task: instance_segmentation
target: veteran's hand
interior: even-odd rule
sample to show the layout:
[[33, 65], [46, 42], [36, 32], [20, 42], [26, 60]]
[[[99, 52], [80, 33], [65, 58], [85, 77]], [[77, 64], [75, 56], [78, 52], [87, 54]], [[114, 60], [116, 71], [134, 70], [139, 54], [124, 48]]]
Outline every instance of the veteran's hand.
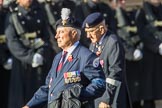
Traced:
[[21, 107], [24, 108], [29, 108], [29, 106], [23, 106], [25, 107]]
[[110, 108], [110, 105], [107, 104], [103, 102], [102, 101], [99, 105], [99, 108]]

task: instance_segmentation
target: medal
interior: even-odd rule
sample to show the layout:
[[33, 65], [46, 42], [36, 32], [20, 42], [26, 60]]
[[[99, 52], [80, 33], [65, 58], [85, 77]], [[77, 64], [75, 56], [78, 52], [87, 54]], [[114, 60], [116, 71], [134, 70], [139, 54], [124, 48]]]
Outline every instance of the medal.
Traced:
[[65, 72], [64, 75], [65, 84], [67, 84], [79, 82], [81, 81], [80, 72], [78, 71], [73, 71], [71, 72]]
[[97, 44], [96, 47], [97, 48], [96, 55], [99, 56], [100, 56], [102, 52], [103, 46]]

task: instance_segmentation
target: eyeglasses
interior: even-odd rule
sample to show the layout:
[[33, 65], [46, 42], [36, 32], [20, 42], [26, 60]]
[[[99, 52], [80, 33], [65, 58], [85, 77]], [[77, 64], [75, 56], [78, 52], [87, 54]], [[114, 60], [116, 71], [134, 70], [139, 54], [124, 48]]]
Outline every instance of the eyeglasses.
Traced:
[[90, 33], [96, 33], [97, 30], [98, 32], [99, 28], [100, 27], [96, 27], [94, 28], [85, 28], [85, 32]]

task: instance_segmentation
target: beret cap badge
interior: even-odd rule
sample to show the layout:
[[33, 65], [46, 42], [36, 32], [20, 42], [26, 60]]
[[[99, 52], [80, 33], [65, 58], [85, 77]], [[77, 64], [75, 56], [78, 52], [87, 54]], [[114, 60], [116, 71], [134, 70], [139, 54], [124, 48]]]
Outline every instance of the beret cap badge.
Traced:
[[67, 20], [62, 20], [62, 25], [65, 26], [67, 22]]
[[86, 22], [86, 27], [89, 28], [89, 24], [87, 23]]

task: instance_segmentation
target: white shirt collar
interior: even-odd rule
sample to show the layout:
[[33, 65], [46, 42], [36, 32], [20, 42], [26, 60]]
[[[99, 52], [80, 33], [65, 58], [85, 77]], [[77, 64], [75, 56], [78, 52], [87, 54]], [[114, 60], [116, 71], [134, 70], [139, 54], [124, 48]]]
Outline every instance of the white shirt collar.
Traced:
[[65, 63], [68, 57], [74, 50], [78, 45], [79, 43], [79, 41], [78, 41], [74, 43], [71, 47], [67, 49], [67, 53], [68, 51], [66, 58], [65, 59]]

